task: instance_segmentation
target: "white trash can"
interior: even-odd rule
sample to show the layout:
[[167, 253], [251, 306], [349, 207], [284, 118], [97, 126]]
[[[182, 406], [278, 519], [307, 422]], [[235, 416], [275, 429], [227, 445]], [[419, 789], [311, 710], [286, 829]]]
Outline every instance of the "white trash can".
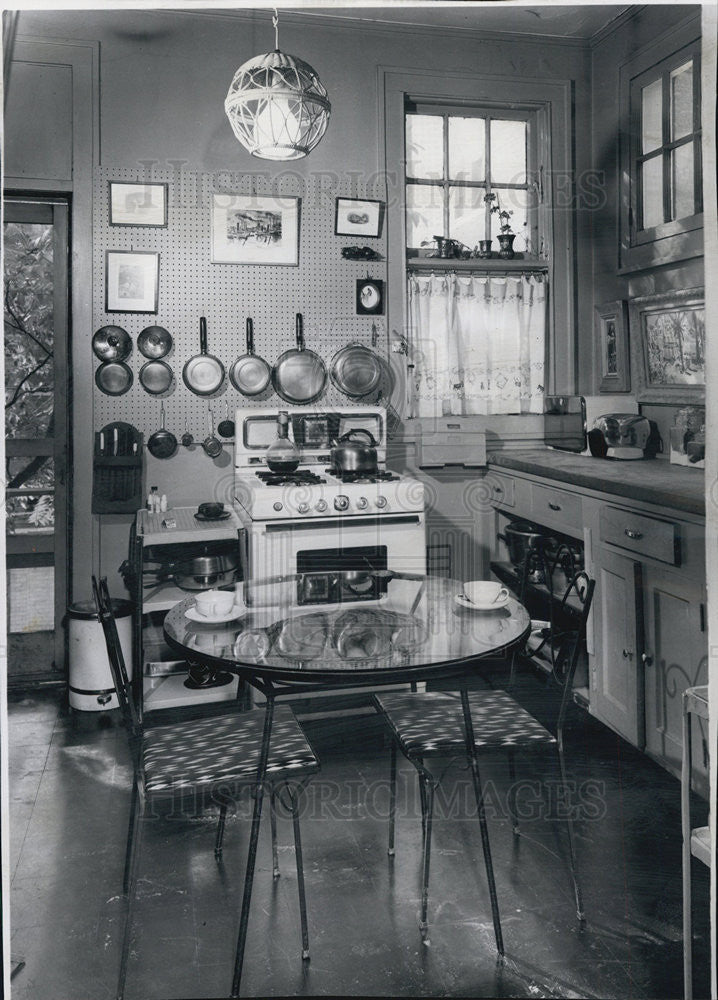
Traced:
[[[104, 633], [93, 601], [83, 601], [71, 605], [68, 609], [69, 631], [69, 703], [71, 708], [86, 711], [102, 711], [119, 707], [106, 648]], [[112, 599], [112, 607], [128, 676], [132, 678], [132, 603], [126, 600]]]

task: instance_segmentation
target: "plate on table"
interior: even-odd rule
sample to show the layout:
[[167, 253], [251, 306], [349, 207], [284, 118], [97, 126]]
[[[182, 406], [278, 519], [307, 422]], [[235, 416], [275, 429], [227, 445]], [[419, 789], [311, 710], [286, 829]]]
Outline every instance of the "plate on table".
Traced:
[[226, 510], [218, 516], [209, 517], [198, 512], [194, 513], [194, 518], [203, 523], [209, 523], [223, 521], [231, 517], [231, 512]]
[[203, 615], [197, 610], [196, 606], [192, 606], [185, 611], [185, 616], [191, 620], [199, 623], [214, 624], [226, 623], [234, 620], [241, 616], [246, 610], [244, 607], [234, 605], [230, 612], [224, 615], [212, 616], [207, 616]]
[[484, 612], [498, 610], [504, 608], [508, 603], [510, 599], [509, 595], [496, 601], [477, 604], [471, 601], [462, 593], [455, 595], [454, 600], [457, 605], [465, 609], [475, 611], [480, 611]]

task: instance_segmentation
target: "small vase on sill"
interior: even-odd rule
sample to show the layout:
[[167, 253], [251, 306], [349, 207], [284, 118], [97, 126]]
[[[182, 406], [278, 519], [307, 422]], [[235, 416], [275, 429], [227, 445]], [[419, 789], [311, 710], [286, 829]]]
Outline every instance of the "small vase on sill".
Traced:
[[480, 240], [478, 246], [478, 257], [483, 259], [490, 258], [492, 254], [491, 248], [492, 244], [492, 240]]
[[515, 234], [511, 233], [500, 233], [497, 238], [498, 238], [500, 248], [499, 251], [499, 257], [506, 259], [511, 259], [514, 257], [513, 242], [515, 238]]

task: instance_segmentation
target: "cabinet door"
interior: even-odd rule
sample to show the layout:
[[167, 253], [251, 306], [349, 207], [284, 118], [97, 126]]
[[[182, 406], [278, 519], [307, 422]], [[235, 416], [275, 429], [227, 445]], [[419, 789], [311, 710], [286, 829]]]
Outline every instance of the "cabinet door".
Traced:
[[[649, 566], [644, 569], [644, 611], [645, 633], [643, 656], [645, 671], [646, 749], [677, 775], [680, 771], [682, 758], [682, 695], [686, 688], [707, 683], [707, 638], [705, 630], [704, 591], [700, 584], [684, 576]], [[697, 722], [693, 726], [695, 742], [692, 748], [695, 778], [706, 777], [706, 755], [704, 743], [707, 734]]]
[[596, 654], [591, 665], [591, 709], [595, 715], [640, 749], [644, 745], [644, 692], [638, 678], [643, 676], [639, 666], [640, 563], [602, 549], [597, 561], [594, 625], [596, 642]]

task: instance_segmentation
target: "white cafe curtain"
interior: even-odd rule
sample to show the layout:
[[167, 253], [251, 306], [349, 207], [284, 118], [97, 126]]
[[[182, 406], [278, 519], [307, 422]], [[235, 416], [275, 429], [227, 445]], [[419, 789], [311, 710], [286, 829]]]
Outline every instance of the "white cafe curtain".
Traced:
[[410, 329], [414, 367], [414, 407], [416, 416], [525, 413], [543, 411], [547, 286], [544, 274], [520, 273], [500, 276], [447, 272], [410, 275], [408, 292]]

